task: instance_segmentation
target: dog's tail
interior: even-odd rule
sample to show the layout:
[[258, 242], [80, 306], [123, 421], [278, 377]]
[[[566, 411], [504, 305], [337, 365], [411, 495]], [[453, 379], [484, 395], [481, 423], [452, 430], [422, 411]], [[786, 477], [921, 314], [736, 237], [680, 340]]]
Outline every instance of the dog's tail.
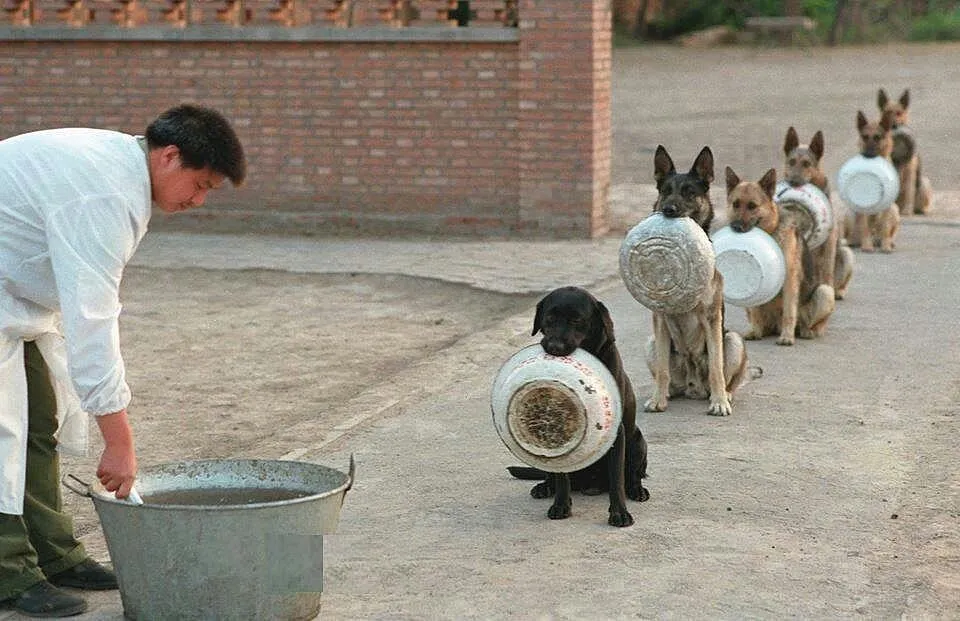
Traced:
[[525, 480], [546, 480], [548, 473], [539, 469], [533, 467], [511, 466], [506, 468], [512, 476], [518, 479]]

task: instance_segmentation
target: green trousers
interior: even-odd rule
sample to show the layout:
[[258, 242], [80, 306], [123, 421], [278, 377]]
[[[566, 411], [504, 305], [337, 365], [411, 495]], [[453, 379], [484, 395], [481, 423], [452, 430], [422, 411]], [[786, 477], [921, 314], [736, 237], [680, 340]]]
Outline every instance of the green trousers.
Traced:
[[29, 417], [25, 494], [23, 515], [0, 514], [0, 600], [11, 598], [50, 576], [74, 567], [86, 558], [84, 546], [74, 538], [72, 517], [64, 513], [61, 493], [59, 456], [56, 449], [57, 405], [48, 369], [35, 343], [28, 341], [25, 345], [25, 362], [28, 391], [28, 405]]

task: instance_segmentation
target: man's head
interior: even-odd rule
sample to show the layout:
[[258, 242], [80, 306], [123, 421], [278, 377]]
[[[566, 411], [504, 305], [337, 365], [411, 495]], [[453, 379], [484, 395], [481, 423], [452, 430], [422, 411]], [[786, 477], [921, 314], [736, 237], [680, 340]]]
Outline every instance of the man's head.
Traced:
[[227, 178], [237, 187], [245, 181], [246, 165], [242, 145], [229, 123], [218, 111], [194, 105], [181, 105], [165, 111], [147, 127], [145, 134], [149, 149], [149, 163], [153, 202], [163, 210], [171, 213], [203, 205], [208, 190], [220, 187]]

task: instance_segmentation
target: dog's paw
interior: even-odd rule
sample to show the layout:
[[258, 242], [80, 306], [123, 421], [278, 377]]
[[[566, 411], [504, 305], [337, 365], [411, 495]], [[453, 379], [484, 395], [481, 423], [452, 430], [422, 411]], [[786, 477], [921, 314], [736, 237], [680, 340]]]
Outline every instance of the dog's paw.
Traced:
[[568, 518], [571, 514], [571, 504], [569, 501], [565, 503], [555, 503], [548, 509], [548, 518], [555, 520]]
[[759, 340], [763, 338], [762, 331], [755, 328], [752, 328], [743, 334], [743, 340]]
[[797, 328], [797, 337], [804, 339], [812, 339], [816, 337], [816, 333], [812, 330], [808, 328]]
[[777, 345], [786, 346], [790, 346], [794, 345], [794, 338], [791, 336], [781, 336], [776, 341]]
[[728, 416], [732, 414], [732, 405], [729, 398], [724, 398], [711, 403], [708, 412], [709, 415], [718, 416]]
[[617, 527], [627, 527], [633, 525], [634, 520], [631, 514], [625, 509], [611, 509], [609, 513], [608, 524]]
[[658, 396], [654, 396], [646, 401], [644, 408], [646, 412], [664, 412], [667, 408], [667, 399]]
[[628, 487], [626, 491], [627, 497], [631, 500], [639, 502], [646, 502], [650, 497], [648, 490], [641, 485]]
[[861, 245], [860, 250], [862, 252], [867, 253], [871, 253], [875, 252], [875, 248], [872, 246]]
[[542, 499], [552, 497], [554, 493], [552, 487], [545, 481], [535, 485], [531, 490], [530, 494], [533, 498]]
[[888, 254], [893, 253], [894, 249], [891, 244], [891, 246], [881, 246], [879, 250], [883, 253]]

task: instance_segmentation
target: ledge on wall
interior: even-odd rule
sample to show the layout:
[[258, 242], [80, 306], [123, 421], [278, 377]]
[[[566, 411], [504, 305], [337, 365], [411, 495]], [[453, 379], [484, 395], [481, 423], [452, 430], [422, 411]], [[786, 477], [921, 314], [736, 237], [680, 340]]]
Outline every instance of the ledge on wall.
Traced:
[[191, 26], [186, 28], [154, 27], [124, 28], [104, 25], [79, 28], [61, 26], [40, 26], [24, 27], [0, 26], [0, 40], [50, 41], [79, 40], [152, 41], [233, 41], [240, 42], [273, 41], [402, 42], [519, 42], [519, 31], [515, 28], [482, 28], [416, 27], [399, 28], [357, 27], [353, 28], [315, 27], [248, 26], [239, 28], [219, 26]]

